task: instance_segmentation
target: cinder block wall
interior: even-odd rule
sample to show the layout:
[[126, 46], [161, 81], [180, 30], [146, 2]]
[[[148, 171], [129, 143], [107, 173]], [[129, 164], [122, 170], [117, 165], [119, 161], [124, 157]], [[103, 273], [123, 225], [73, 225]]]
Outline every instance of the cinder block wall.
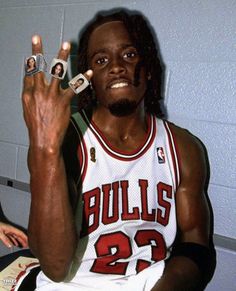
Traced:
[[[232, 0], [180, 0], [176, 1], [172, 0], [123, 0], [100, 0], [0, 0], [0, 7], [0, 58], [1, 62], [0, 93], [0, 200], [5, 214], [10, 220], [22, 226], [27, 227], [30, 202], [30, 195], [26, 189], [29, 182], [29, 176], [26, 163], [28, 139], [26, 130], [22, 116], [21, 96], [24, 57], [31, 55], [31, 36], [36, 33], [43, 37], [45, 57], [49, 63], [56, 54], [62, 40], [68, 40], [76, 44], [79, 30], [98, 10], [116, 7], [125, 7], [142, 11], [150, 20], [157, 34], [163, 59], [166, 66], [165, 93], [165, 103], [168, 119], [191, 131], [201, 139], [207, 148], [211, 170], [209, 189], [209, 195], [213, 208], [215, 221], [214, 228], [218, 262], [214, 278], [207, 288], [208, 291], [223, 290], [235, 290], [236, 267], [236, 229], [234, 225], [236, 220], [236, 156], [236, 100], [235, 96], [236, 56], [235, 38], [236, 16], [236, 2]], [[6, 248], [0, 245], [0, 256], [10, 251]], [[8, 180], [13, 183], [13, 188], [6, 185]], [[75, 74], [69, 71], [69, 76]]]

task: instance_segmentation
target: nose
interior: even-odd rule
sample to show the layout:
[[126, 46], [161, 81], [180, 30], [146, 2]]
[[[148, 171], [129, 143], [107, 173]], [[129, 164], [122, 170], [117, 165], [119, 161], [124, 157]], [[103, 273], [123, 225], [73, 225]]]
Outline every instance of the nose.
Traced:
[[126, 67], [123, 59], [119, 57], [117, 57], [113, 58], [110, 62], [110, 66], [109, 71], [110, 74], [120, 74], [125, 72], [126, 71]]

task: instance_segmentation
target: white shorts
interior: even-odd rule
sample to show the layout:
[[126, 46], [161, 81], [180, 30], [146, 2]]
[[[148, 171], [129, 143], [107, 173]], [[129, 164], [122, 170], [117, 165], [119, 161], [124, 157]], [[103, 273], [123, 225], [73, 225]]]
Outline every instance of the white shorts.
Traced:
[[35, 291], [76, 291], [80, 290], [85, 291], [93, 291], [97, 290], [104, 291], [108, 290], [117, 291], [128, 291], [132, 290], [139, 291], [150, 291], [158, 280], [162, 276], [165, 264], [163, 260], [160, 262], [156, 263], [145, 269], [136, 275], [126, 277], [113, 280], [109, 280], [107, 276], [99, 277], [87, 278], [82, 275], [78, 281], [75, 278], [71, 281], [67, 283], [62, 282], [58, 283], [52, 281], [43, 274], [43, 272], [40, 272], [37, 278], [37, 287]]

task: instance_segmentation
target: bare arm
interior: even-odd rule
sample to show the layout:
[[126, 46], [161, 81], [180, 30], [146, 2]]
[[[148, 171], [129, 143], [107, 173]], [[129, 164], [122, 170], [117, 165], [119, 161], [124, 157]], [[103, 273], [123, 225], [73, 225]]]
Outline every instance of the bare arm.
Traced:
[[[210, 222], [208, 205], [205, 196], [204, 189], [206, 181], [206, 163], [203, 150], [199, 142], [188, 133], [183, 130], [176, 127], [172, 128], [177, 140], [181, 165], [181, 181], [176, 194], [177, 219], [178, 231], [180, 242], [193, 242], [208, 247], [210, 231]], [[170, 259], [165, 268], [162, 278], [158, 281], [153, 290], [160, 291], [174, 291], [199, 290], [199, 283], [201, 279], [201, 274], [197, 265], [189, 258], [182, 256], [178, 256]]]
[[[35, 256], [39, 259], [42, 269], [49, 278], [55, 281], [62, 281], [68, 273], [77, 244], [77, 236], [74, 223], [73, 212], [70, 203], [64, 162], [62, 154], [62, 143], [69, 123], [70, 115], [70, 101], [74, 93], [70, 88], [64, 90], [60, 88], [60, 80], [53, 77], [49, 85], [42, 71], [32, 76], [26, 76], [24, 82], [24, 88], [22, 96], [24, 115], [29, 134], [29, 140], [28, 165], [30, 173], [30, 183], [32, 196], [29, 225], [29, 241], [30, 247]], [[42, 53], [42, 45], [41, 40], [38, 36], [33, 38], [32, 48], [33, 54]], [[58, 54], [59, 59], [67, 60], [71, 46], [67, 43], [64, 43]]]
[[29, 243], [33, 253], [39, 258], [42, 270], [50, 278], [55, 281], [62, 281], [67, 274], [73, 257], [77, 242], [76, 232], [74, 224], [74, 220], [70, 203], [69, 204], [67, 185], [63, 159], [62, 160], [61, 154], [40, 152], [40, 150], [34, 150], [30, 149], [29, 156], [29, 164], [33, 164], [33, 170], [31, 170], [31, 187], [32, 197], [29, 228]]

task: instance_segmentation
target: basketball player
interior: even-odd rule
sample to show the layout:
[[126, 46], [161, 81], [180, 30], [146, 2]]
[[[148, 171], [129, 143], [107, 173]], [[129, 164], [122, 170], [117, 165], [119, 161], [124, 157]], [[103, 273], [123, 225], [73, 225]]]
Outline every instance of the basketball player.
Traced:
[[[123, 12], [98, 17], [89, 25], [80, 39], [79, 54], [79, 69], [92, 84], [92, 88], [88, 88], [81, 93], [79, 111], [70, 117], [70, 101], [73, 95], [71, 87], [65, 90], [60, 88], [60, 80], [53, 78], [47, 85], [43, 71], [25, 78], [23, 96], [24, 115], [30, 138], [28, 161], [31, 178], [32, 201], [29, 228], [29, 241], [32, 252], [39, 258], [42, 270], [37, 277], [37, 290], [164, 290], [202, 290], [210, 279], [212, 262], [210, 243], [210, 214], [204, 191], [207, 175], [207, 167], [203, 149], [198, 140], [185, 130], [163, 119], [160, 106], [162, 69], [152, 34], [142, 15]], [[33, 54], [42, 53], [42, 41], [39, 36], [34, 36], [32, 40]], [[70, 43], [63, 43], [58, 55], [58, 59], [67, 60], [70, 50]]]

